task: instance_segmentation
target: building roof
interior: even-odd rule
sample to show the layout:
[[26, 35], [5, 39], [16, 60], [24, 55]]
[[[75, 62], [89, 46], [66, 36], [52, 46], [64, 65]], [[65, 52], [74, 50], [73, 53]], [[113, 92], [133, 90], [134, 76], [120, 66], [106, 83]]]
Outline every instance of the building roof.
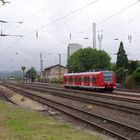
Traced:
[[66, 67], [62, 65], [56, 64], [57, 65], [53, 65], [44, 69], [44, 70], [48, 70], [53, 68], [57, 66], [62, 66], [60, 67], [66, 68]]

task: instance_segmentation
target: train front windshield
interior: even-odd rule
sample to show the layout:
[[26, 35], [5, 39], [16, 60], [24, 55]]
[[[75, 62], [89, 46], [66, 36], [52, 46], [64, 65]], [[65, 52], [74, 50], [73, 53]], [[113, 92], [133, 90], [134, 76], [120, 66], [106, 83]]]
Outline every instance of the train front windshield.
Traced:
[[110, 73], [108, 70], [107, 72], [103, 72], [104, 77], [104, 81], [107, 82], [113, 82], [113, 79], [114, 73], [110, 71]]

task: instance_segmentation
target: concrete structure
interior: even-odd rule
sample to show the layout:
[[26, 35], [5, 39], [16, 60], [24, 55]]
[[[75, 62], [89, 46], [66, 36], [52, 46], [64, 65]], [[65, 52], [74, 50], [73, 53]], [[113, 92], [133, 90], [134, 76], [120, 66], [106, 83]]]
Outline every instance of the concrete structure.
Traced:
[[[67, 63], [69, 58], [73, 53], [82, 48], [82, 45], [81, 45], [77, 43], [71, 43], [73, 44], [68, 44], [67, 57]], [[67, 73], [69, 73], [69, 69], [67, 67]]]
[[93, 23], [93, 48], [97, 49], [96, 48], [96, 23]]
[[49, 67], [45, 69], [44, 68], [43, 77], [44, 78], [48, 81], [53, 81], [55, 79], [60, 79], [61, 78], [62, 79], [64, 74], [66, 73], [66, 67], [65, 67], [61, 65], [57, 64], [58, 65], [54, 65]]
[[83, 46], [77, 43], [72, 43], [74, 44], [70, 44], [68, 45], [67, 56], [67, 61], [68, 59], [73, 53], [79, 49], [83, 48], [81, 47]]

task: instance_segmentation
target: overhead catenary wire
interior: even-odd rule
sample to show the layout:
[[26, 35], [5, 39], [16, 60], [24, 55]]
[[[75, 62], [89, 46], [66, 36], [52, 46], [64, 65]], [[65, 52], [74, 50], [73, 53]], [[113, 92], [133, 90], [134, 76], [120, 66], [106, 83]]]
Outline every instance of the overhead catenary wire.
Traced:
[[105, 28], [97, 31], [97, 32], [101, 31], [102, 32], [115, 28], [121, 26], [121, 25], [131, 23], [135, 20], [140, 17], [140, 15], [137, 16], [126, 21], [122, 22], [119, 23], [110, 27]]
[[[22, 24], [26, 21], [30, 19], [39, 13], [47, 8], [49, 7], [47, 6], [49, 6], [57, 0], [52, 0], [54, 1], [50, 3], [44, 7], [40, 9], [25, 19], [21, 21], [16, 22], [12, 21], [8, 21], [10, 22], [6, 21], [6, 23], [18, 23]], [[0, 6], [0, 7], [4, 5], [3, 4]], [[6, 1], [6, 3], [7, 3], [7, 2]], [[9, 2], [8, 1], [8, 3], [9, 3]]]
[[5, 50], [7, 50], [13, 46], [19, 41], [22, 39], [20, 38], [17, 39], [11, 44], [6, 47], [6, 49], [0, 52], [0, 54], [2, 54], [6, 51]]
[[100, 0], [95, 0], [91, 2], [73, 11], [59, 18], [58, 18], [51, 22], [47, 24], [45, 24], [41, 26], [37, 29], [26, 34], [23, 36], [26, 36], [35, 32], [37, 31], [35, 30], [40, 30], [48, 26], [56, 23], [74, 14], [86, 8], [99, 1]]
[[[7, 20], [7, 23], [19, 23], [20, 25], [20, 26], [15, 27], [17, 28], [21, 28], [21, 25], [23, 25], [23, 23], [24, 23], [29, 20], [33, 17], [37, 15], [39, 13], [47, 8], [57, 0], [53, 0], [53, 1], [49, 3], [49, 4], [42, 8], [37, 11], [33, 14], [21, 21], [15, 22], [10, 21], [8, 22]], [[29, 28], [23, 27], [24, 28], [28, 29]], [[13, 31], [8, 32], [11, 33]], [[30, 30], [32, 30], [31, 28]]]
[[[26, 34], [25, 35], [25, 36], [30, 34], [36, 32], [36, 30], [40, 30], [46, 27], [47, 26], [51, 25], [59, 21], [64, 19], [73, 14], [78, 12], [79, 11], [84, 9], [90, 6], [100, 0], [95, 0], [91, 2], [73, 11], [59, 18], [58, 18], [55, 20], [47, 24], [42, 25], [42, 26], [37, 29], [30, 32]], [[42, 8], [33, 14], [22, 21], [18, 22], [21, 23], [23, 23], [31, 18], [36, 15], [40, 12], [45, 9], [50, 5], [53, 3], [50, 3], [50, 4]], [[57, 0], [53, 0], [55, 1]]]
[[[140, 0], [138, 0], [133, 3], [122, 9], [115, 13], [110, 16], [109, 16], [106, 18], [97, 23], [97, 26], [105, 22], [118, 15], [130, 8], [134, 6], [135, 5], [140, 2]], [[87, 31], [93, 28], [91, 25], [90, 27], [89, 27], [86, 29], [82, 31], [78, 34], [74, 37], [76, 37], [80, 35], [81, 34], [82, 34]]]
[[70, 16], [80, 11], [81, 10], [85, 9], [86, 8], [99, 1], [100, 0], [95, 0], [91, 2], [73, 11], [55, 20], [50, 23], [44, 25], [37, 29], [40, 29], [45, 28], [45, 27], [53, 24], [68, 17], [69, 16]]
[[28, 17], [26, 18], [22, 21], [20, 22], [23, 23], [28, 20], [29, 20], [33, 17], [37, 15], [39, 13], [47, 8], [55, 2], [57, 0], [54, 0], [48, 4], [44, 7], [40, 9]]
[[95, 3], [100, 0], [95, 0], [91, 2], [73, 11], [64, 16], [61, 17], [55, 20], [50, 23], [46, 24], [42, 26], [37, 29], [25, 34], [26, 35], [21, 36], [23, 37], [27, 36], [33, 33], [37, 33], [35, 32], [38, 31], [46, 27], [47, 26], [48, 26], [57, 22], [64, 19], [65, 18], [85, 8], [86, 8]]
[[[40, 30], [46, 27], [47, 26], [51, 25], [59, 21], [64, 19], [73, 14], [76, 13], [81, 10], [86, 8], [99, 1], [100, 0], [95, 0], [91, 2], [73, 11], [55, 20], [50, 23], [44, 25], [35, 30], [34, 30], [23, 35], [22, 38], [27, 36], [33, 33], [36, 33], [36, 31]], [[12, 42], [12, 47], [14, 43], [15, 44], [17, 41], [20, 41], [18, 40], [16, 41], [13, 43]], [[6, 48], [9, 48], [10, 44], [9, 46]], [[42, 9], [43, 9], [43, 8], [42, 7]], [[31, 15], [31, 17], [32, 17], [32, 16]], [[21, 39], [20, 38], [20, 40], [21, 40]]]
[[[98, 1], [99, 0], [94, 0], [96, 1], [93, 1], [90, 3], [80, 8], [75, 10], [70, 13], [68, 13], [68, 14], [61, 17], [47, 24], [43, 25], [37, 29], [25, 34], [25, 35], [22, 36], [24, 37], [30, 34], [35, 33], [38, 29], [38, 31], [48, 26], [58, 22], [59, 21], [60, 21], [73, 14], [85, 8], [86, 8], [94, 3]], [[133, 3], [124, 8], [112, 15], [106, 18], [98, 23], [97, 24], [97, 25], [103, 23], [117, 15], [121, 13], [130, 8], [139, 2], [140, 1], [137, 1]], [[93, 27], [88, 27], [88, 28], [83, 31], [82, 31], [79, 33], [74, 37], [72, 37], [72, 39], [80, 35], [81, 34], [82, 34], [88, 30], [92, 28]]]
[[[137, 1], [131, 4], [124, 8], [112, 15], [97, 23], [97, 25], [98, 25], [105, 22], [110, 19], [114, 17], [128, 9], [137, 4], [140, 0]], [[82, 31], [76, 35], [70, 38], [73, 39], [84, 33], [93, 28], [91, 25], [90, 27], [89, 27], [86, 29]], [[132, 20], [132, 19], [128, 21], [126, 22], [128, 22]], [[135, 18], [137, 17], [133, 18], [133, 19], [137, 19]], [[63, 42], [66, 43], [66, 41]], [[68, 39], [67, 41], [69, 41]], [[138, 15], [138, 17], [139, 17], [139, 16]], [[124, 25], [124, 22], [123, 23]], [[121, 22], [121, 24], [122, 24], [122, 23]]]
[[116, 16], [128, 9], [140, 2], [140, 0], [138, 0], [133, 3], [124, 8], [110, 16], [106, 18], [99, 22], [98, 21], [98, 25], [103, 23]]

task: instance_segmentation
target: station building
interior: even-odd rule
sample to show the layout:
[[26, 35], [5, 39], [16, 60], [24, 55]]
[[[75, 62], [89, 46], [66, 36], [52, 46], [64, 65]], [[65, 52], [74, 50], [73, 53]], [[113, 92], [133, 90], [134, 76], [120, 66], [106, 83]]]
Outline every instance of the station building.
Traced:
[[58, 64], [54, 65], [53, 65], [44, 69], [43, 74], [43, 78], [44, 78], [48, 81], [52, 81], [56, 79], [62, 79], [64, 74], [66, 74], [66, 67], [62, 65]]

